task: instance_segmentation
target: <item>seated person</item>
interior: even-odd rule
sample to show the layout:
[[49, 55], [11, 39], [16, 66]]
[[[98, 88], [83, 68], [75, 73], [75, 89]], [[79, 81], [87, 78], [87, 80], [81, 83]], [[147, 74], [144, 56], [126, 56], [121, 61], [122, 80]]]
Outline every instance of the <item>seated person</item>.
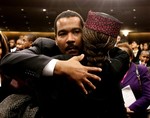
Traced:
[[139, 56], [139, 61], [135, 63], [137, 64], [141, 64], [148, 67], [149, 65], [150, 67], [150, 54], [148, 50], [142, 50]]

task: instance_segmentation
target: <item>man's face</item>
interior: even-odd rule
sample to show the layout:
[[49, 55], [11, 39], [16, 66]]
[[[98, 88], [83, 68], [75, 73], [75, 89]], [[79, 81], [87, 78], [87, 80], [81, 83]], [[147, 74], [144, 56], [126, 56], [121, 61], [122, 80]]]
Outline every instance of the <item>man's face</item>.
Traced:
[[131, 48], [134, 49], [139, 47], [139, 46], [134, 40], [131, 44]]
[[9, 44], [10, 48], [14, 48], [16, 46], [15, 41], [16, 40], [11, 40], [10, 38]]
[[28, 37], [27, 36], [23, 36], [22, 41], [23, 39], [23, 44], [25, 49], [30, 47], [32, 45], [32, 41], [29, 41]]
[[16, 46], [17, 50], [21, 50], [24, 49], [23, 44], [23, 43], [22, 39], [18, 39], [16, 42]]
[[150, 57], [150, 55], [148, 51], [143, 51], [139, 57], [139, 59], [140, 59], [142, 63], [147, 63], [149, 61]]
[[80, 23], [80, 19], [77, 17], [67, 17], [65, 18], [60, 18], [57, 22], [56, 24], [57, 28], [57, 32], [55, 38], [56, 43], [58, 46], [60, 50], [63, 54], [75, 55], [79, 55], [82, 47], [82, 38], [81, 40], [82, 32], [82, 27]]

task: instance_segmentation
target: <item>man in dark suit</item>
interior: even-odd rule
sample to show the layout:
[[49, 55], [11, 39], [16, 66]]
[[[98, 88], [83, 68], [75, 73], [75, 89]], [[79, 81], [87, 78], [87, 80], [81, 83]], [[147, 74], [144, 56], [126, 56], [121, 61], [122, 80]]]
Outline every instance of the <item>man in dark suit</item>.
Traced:
[[[56, 88], [55, 87], [53, 83], [53, 79], [50, 78], [53, 76], [65, 76], [70, 81], [74, 82], [83, 92], [87, 94], [88, 92], [86, 88], [87, 86], [91, 89], [95, 89], [95, 85], [93, 84], [91, 80], [99, 81], [100, 77], [92, 73], [93, 72], [101, 72], [101, 69], [96, 67], [84, 66], [80, 64], [80, 62], [84, 57], [84, 55], [76, 56], [82, 53], [82, 39], [81, 39], [84, 22], [81, 16], [76, 12], [69, 10], [68, 10], [59, 14], [56, 18], [54, 28], [55, 26], [55, 41], [51, 39], [47, 38], [38, 38], [29, 49], [25, 49], [14, 53], [10, 53], [4, 57], [1, 61], [1, 67], [4, 74], [8, 76], [16, 79], [17, 77], [17, 82], [23, 81], [29, 85], [31, 89], [30, 93], [34, 98], [34, 94], [36, 97], [41, 95], [46, 96], [48, 91], [52, 91]], [[58, 60], [53, 58], [52, 56], [57, 55], [59, 54], [66, 54], [65, 59], [69, 59], [70, 60], [64, 61]], [[43, 92], [38, 92], [43, 90], [47, 90], [47, 91]], [[50, 86], [49, 90], [45, 87]], [[41, 97], [40, 98], [36, 101], [41, 101]], [[41, 102], [39, 106], [43, 106]], [[70, 59], [71, 56], [75, 56], [71, 58]], [[33, 89], [33, 93], [31, 92]], [[9, 67], [9, 72], [8, 70]]]
[[[82, 29], [84, 22], [81, 16], [77, 13], [73, 11], [67, 10], [69, 11], [65, 11], [59, 15], [56, 19], [55, 24], [55, 41], [51, 39], [45, 38], [39, 38], [34, 42], [32, 47], [31, 48], [14, 53], [10, 53], [2, 59], [1, 67], [3, 68], [4, 73], [6, 73], [6, 75], [11, 75], [15, 73], [16, 75], [30, 77], [35, 78], [39, 78], [42, 76], [64, 75], [70, 79], [74, 81], [81, 87], [83, 91], [87, 93], [86, 88], [85, 90], [84, 85], [88, 85], [90, 87], [95, 89], [95, 86], [89, 81], [93, 79], [99, 81], [100, 79], [99, 77], [89, 72], [97, 72], [101, 71], [101, 69], [96, 67], [89, 67], [83, 66], [78, 62], [83, 59], [84, 55], [74, 57], [67, 61], [62, 61], [53, 59], [52, 56], [60, 54], [65, 54], [74, 56], [77, 55], [81, 54], [82, 42], [81, 38], [82, 30]], [[7, 72], [8, 66], [11, 71]], [[66, 28], [69, 27], [68, 29]], [[56, 45], [55, 43], [56, 40]]]

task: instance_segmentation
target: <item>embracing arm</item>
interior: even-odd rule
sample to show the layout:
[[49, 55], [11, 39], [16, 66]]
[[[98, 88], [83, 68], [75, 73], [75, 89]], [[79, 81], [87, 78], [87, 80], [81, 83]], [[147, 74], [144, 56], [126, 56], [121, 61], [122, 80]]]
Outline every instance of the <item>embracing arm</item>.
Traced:
[[[26, 77], [39, 78], [46, 75], [43, 75], [45, 68], [53, 58], [51, 57], [40, 54], [41, 55], [34, 54], [33, 51], [27, 50], [27, 52], [23, 51], [19, 51], [15, 53], [10, 53], [5, 56], [1, 61], [1, 67], [3, 71], [3, 73], [9, 76], [13, 77], [13, 75], [17, 75], [22, 77]], [[99, 81], [100, 79], [99, 77], [93, 74], [90, 73], [93, 72], [101, 72], [101, 69], [99, 68], [93, 67], [89, 67], [81, 65], [79, 61], [81, 61], [84, 57], [84, 55], [80, 55], [82, 56], [77, 56], [73, 57], [70, 59], [65, 61], [59, 60], [57, 61], [56, 66], [54, 64], [54, 75], [61, 75], [66, 76], [71, 80], [75, 81], [75, 84], [76, 82], [87, 95], [87, 92], [84, 86], [85, 85], [87, 85], [94, 89], [95, 89], [95, 87], [90, 80], [94, 80], [92, 79]], [[48, 75], [51, 76], [53, 75]], [[31, 53], [28, 53], [29, 52]]]
[[[117, 74], [116, 75], [121, 77], [117, 77], [121, 79], [122, 79], [126, 72], [129, 68], [129, 55], [124, 51], [116, 47], [114, 49], [110, 51], [110, 59], [109, 59], [111, 67], [110, 69], [112, 70], [110, 70], [113, 74]], [[120, 81], [122, 80], [117, 80]]]

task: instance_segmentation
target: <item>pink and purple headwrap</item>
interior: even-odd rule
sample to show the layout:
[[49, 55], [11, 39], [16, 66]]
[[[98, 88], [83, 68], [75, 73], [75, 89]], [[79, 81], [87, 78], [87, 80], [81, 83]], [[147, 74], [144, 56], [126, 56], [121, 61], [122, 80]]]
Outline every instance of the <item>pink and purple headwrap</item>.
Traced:
[[119, 35], [120, 29], [123, 23], [119, 21], [119, 20], [114, 17], [102, 12], [95, 12], [89, 11], [88, 14], [87, 19], [85, 23], [85, 27], [92, 30], [96, 31], [100, 33], [104, 33], [105, 34], [111, 36], [115, 38]]

